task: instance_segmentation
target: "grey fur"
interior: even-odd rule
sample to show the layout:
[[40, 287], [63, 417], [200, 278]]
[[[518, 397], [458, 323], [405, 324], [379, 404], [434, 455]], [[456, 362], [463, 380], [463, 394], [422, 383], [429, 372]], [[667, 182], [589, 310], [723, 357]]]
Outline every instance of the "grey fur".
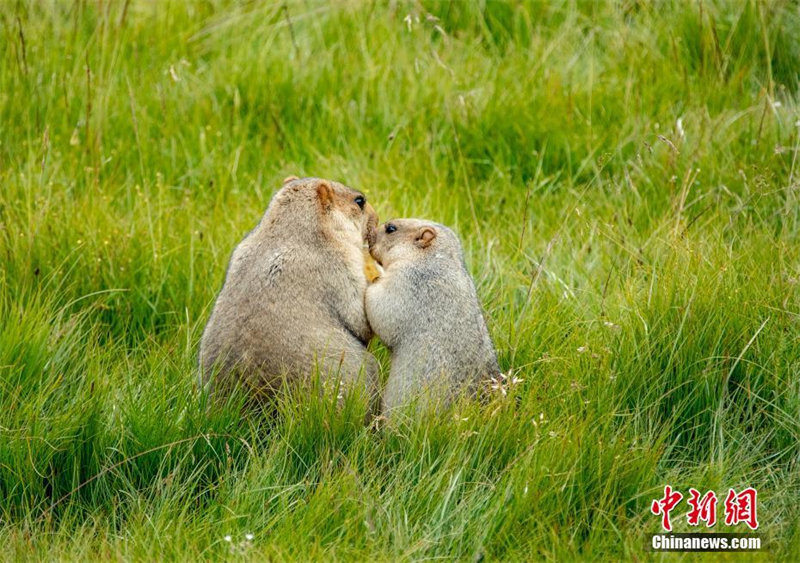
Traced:
[[378, 364], [365, 347], [373, 334], [363, 310], [366, 285], [362, 247], [377, 222], [377, 215], [368, 203], [362, 211], [353, 198], [364, 195], [341, 184], [315, 178], [290, 179], [273, 197], [261, 221], [233, 251], [225, 279], [202, 337], [199, 360], [203, 384], [243, 383], [257, 397], [271, 394], [285, 381], [303, 379], [317, 369], [327, 379], [338, 377], [346, 387], [363, 375], [369, 396], [375, 396]]
[[[481, 380], [497, 375], [499, 371], [495, 350], [484, 319], [473, 282], [465, 266], [460, 241], [453, 231], [443, 225], [417, 219], [397, 219], [378, 227], [371, 249], [372, 255], [384, 267], [384, 273], [366, 289], [366, 310], [368, 319], [375, 332], [392, 351], [392, 366], [383, 397], [382, 411], [384, 416], [390, 416], [393, 410], [415, 401], [423, 408], [447, 403], [460, 394], [474, 392]], [[436, 236], [429, 242], [419, 238], [425, 229], [432, 229]], [[397, 229], [395, 233], [386, 234], [386, 226], [391, 224]]]

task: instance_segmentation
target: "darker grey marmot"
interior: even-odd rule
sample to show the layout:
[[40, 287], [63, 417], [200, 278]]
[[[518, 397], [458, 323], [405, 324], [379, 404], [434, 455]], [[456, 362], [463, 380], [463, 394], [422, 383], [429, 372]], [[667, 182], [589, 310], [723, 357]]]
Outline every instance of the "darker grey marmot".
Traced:
[[246, 386], [256, 398], [271, 394], [285, 381], [303, 379], [318, 369], [325, 381], [341, 381], [345, 387], [363, 377], [369, 397], [375, 397], [378, 365], [365, 346], [373, 335], [364, 311], [364, 299], [367, 282], [364, 272], [363, 246], [377, 222], [377, 215], [362, 193], [341, 184], [323, 179], [289, 177], [272, 199], [261, 221], [235, 249], [230, 260], [224, 284], [218, 296], [201, 341], [199, 360], [203, 382], [208, 383], [215, 376], [214, 387], [237, 381]]
[[418, 219], [398, 219], [386, 223], [378, 228], [370, 246], [371, 254], [384, 270], [380, 277], [366, 289], [366, 314], [374, 331], [392, 351], [392, 366], [383, 397], [383, 416], [389, 416], [392, 410], [415, 401], [422, 407], [446, 404], [460, 394], [474, 392], [481, 380], [496, 376], [500, 372], [495, 351], [481, 309], [473, 282], [465, 266], [460, 241], [453, 231], [442, 225]]

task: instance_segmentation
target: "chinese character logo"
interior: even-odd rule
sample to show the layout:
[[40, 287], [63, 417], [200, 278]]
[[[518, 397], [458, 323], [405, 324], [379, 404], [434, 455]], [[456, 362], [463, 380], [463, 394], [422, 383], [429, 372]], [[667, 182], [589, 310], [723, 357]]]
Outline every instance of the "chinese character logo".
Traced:
[[758, 529], [757, 512], [757, 491], [750, 487], [737, 494], [733, 489], [730, 489], [724, 502], [725, 510], [725, 524], [731, 526], [735, 525], [739, 523], [744, 523], [753, 530]]
[[[751, 486], [737, 493], [734, 489], [730, 489], [724, 501], [725, 518], [724, 522], [726, 526], [734, 526], [741, 523], [745, 524], [755, 531], [758, 527], [757, 510], [757, 491]], [[686, 516], [688, 526], [698, 526], [703, 522], [708, 529], [716, 525], [717, 517], [717, 497], [714, 491], [707, 491], [703, 496], [697, 489], [689, 488], [689, 496], [686, 501], [690, 508]], [[671, 486], [665, 485], [663, 497], [652, 501], [651, 513], [662, 517], [662, 528], [668, 532], [672, 532], [672, 523], [670, 519], [670, 514], [678, 505], [684, 497], [681, 492], [673, 490]]]
[[667, 484], [664, 489], [664, 498], [653, 500], [651, 507], [651, 512], [655, 515], [662, 515], [662, 527], [668, 531], [672, 531], [672, 527], [670, 519], [670, 513], [677, 505], [683, 497], [681, 493], [676, 491], [672, 491], [672, 488]]
[[693, 488], [689, 489], [690, 496], [687, 501], [691, 508], [687, 516], [688, 524], [692, 526], [698, 526], [701, 521], [705, 522], [707, 527], [713, 527], [716, 522], [716, 511], [717, 497], [713, 491], [708, 491], [701, 499], [700, 492]]

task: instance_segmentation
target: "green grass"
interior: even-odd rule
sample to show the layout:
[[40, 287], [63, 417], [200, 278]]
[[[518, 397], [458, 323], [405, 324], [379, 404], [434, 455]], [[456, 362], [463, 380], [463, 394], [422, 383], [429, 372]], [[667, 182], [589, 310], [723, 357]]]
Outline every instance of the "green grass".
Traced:
[[[660, 524], [648, 509], [666, 482], [681, 491], [757, 487], [759, 516], [770, 559], [800, 551], [800, 41], [800, 12], [791, 2], [562, 2], [284, 3], [172, 2], [9, 2], [0, 12], [0, 559], [423, 559], [646, 559], [645, 536]], [[291, 174], [334, 178], [365, 191], [382, 217], [423, 216], [454, 226], [462, 238], [503, 368], [525, 380], [487, 405], [463, 404], [444, 416], [377, 431], [363, 427], [361, 405], [299, 395], [281, 398], [275, 415], [242, 419], [238, 399], [209, 412], [196, 385], [196, 347], [233, 247], [258, 220], [282, 178]], [[387, 371], [389, 354], [376, 343], [376, 353]], [[685, 532], [684, 505], [673, 517]]]

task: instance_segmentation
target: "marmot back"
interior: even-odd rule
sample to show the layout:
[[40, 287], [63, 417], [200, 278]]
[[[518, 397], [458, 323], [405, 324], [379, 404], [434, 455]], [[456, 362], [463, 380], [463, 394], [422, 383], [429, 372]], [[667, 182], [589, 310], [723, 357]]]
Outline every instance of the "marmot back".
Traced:
[[314, 178], [288, 178], [284, 185], [273, 197], [261, 221], [235, 249], [230, 260], [225, 280], [202, 337], [199, 361], [204, 384], [216, 376], [214, 384], [241, 382], [257, 396], [271, 393], [285, 381], [306, 377], [317, 368], [324, 377], [339, 377], [346, 386], [364, 374], [370, 396], [375, 394], [377, 363], [365, 347], [372, 334], [363, 307], [366, 284], [362, 248], [377, 222], [377, 216], [362, 193], [338, 183]]
[[446, 403], [462, 393], [475, 391], [480, 381], [497, 375], [499, 371], [495, 350], [482, 313], [473, 282], [465, 266], [460, 242], [454, 232], [442, 225], [416, 219], [397, 219], [378, 227], [370, 248], [374, 259], [384, 267], [384, 273], [367, 288], [366, 301], [367, 316], [374, 331], [392, 351], [392, 367], [383, 397], [383, 415], [389, 415], [392, 410], [416, 400], [424, 404], [435, 402]]

